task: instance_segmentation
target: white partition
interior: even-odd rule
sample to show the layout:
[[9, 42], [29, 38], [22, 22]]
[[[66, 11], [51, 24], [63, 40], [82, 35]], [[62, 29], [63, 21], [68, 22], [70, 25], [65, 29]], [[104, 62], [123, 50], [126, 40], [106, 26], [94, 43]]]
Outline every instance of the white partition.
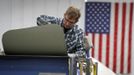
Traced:
[[[91, 58], [94, 64], [95, 62], [99, 64], [98, 65], [97, 75], [116, 75], [112, 70], [108, 68], [103, 64], [94, 58]], [[93, 75], [92, 73], [91, 75]]]

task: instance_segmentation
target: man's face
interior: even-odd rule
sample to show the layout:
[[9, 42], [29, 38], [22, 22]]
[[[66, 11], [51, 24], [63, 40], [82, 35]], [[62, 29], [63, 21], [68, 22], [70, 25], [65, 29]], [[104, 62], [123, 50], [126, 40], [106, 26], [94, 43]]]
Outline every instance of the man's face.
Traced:
[[64, 16], [63, 22], [64, 28], [69, 29], [73, 27], [76, 22], [77, 21], [73, 18], [69, 18], [68, 16]]

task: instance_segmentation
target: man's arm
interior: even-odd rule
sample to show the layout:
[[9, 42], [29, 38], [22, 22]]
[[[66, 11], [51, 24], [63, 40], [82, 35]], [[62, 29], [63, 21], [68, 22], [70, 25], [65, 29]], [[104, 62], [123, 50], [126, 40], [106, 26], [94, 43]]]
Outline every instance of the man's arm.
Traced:
[[49, 24], [58, 24], [59, 25], [60, 24], [60, 20], [62, 19], [51, 16], [43, 15], [39, 15], [41, 16], [37, 17], [37, 25], [39, 26]]
[[81, 55], [85, 55], [85, 51], [86, 51], [84, 43], [84, 35], [82, 30], [80, 29], [78, 33], [78, 39], [76, 47], [76, 48], [77, 51], [75, 52]]

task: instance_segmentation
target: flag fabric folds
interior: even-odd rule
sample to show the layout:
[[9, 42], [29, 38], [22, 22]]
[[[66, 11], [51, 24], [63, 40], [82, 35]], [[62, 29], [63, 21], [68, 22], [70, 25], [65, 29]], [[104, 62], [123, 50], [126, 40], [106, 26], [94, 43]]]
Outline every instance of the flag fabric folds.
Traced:
[[122, 3], [100, 2], [86, 2], [85, 7], [85, 31], [88, 37], [92, 42], [94, 47], [95, 48], [91, 49], [91, 56], [95, 58], [104, 64], [116, 73], [131, 73], [131, 60], [132, 42], [132, 25], [134, 13], [134, 3]]

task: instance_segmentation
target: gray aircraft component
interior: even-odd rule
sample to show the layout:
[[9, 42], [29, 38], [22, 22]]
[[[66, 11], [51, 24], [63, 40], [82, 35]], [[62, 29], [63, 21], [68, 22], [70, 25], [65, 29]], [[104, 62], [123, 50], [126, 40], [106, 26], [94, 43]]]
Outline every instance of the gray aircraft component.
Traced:
[[3, 35], [2, 41], [5, 54], [18, 55], [49, 55], [54, 56], [52, 55], [61, 56], [66, 56], [67, 54], [66, 46], [65, 42], [63, 29], [62, 27], [58, 25], [53, 25], [53, 24], [51, 25], [38, 26], [34, 27], [27, 28], [12, 30], [8, 31], [5, 33]]

